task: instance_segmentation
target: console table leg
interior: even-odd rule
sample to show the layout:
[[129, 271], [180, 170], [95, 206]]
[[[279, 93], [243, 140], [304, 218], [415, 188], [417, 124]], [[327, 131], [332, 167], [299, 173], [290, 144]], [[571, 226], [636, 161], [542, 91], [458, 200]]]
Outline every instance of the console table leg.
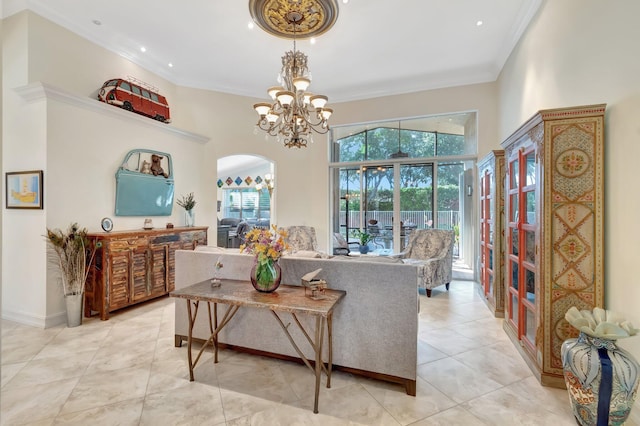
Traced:
[[[214, 341], [215, 348], [214, 349], [214, 363], [218, 363], [218, 337], [217, 332]], [[215, 330], [218, 330], [217, 306], [217, 303], [214, 303], [214, 324]]]
[[217, 311], [217, 303], [213, 303], [214, 308], [213, 313], [213, 318], [211, 311], [211, 302], [207, 302], [209, 318], [209, 325], [211, 336], [213, 336], [212, 343], [214, 347], [214, 363], [218, 363], [218, 338], [215, 332], [218, 328]]
[[331, 388], [332, 359], [332, 353], [333, 349], [332, 344], [332, 315], [330, 314], [326, 318], [327, 326], [328, 351], [327, 381], [327, 388]]
[[315, 347], [316, 351], [315, 364], [315, 373], [316, 377], [315, 390], [314, 409], [314, 413], [318, 413], [318, 405], [320, 385], [322, 368], [322, 348], [324, 329], [324, 318], [320, 316], [316, 316], [316, 330]]
[[[187, 299], [187, 309], [189, 321], [187, 348], [188, 356], [189, 371], [190, 375], [190, 381], [194, 381], [194, 375], [193, 370], [194, 368], [192, 358], [192, 334], [195, 321], [194, 315], [192, 315], [191, 304], [191, 300]], [[195, 303], [195, 315], [197, 315], [198, 306], [199, 302], [197, 300]]]

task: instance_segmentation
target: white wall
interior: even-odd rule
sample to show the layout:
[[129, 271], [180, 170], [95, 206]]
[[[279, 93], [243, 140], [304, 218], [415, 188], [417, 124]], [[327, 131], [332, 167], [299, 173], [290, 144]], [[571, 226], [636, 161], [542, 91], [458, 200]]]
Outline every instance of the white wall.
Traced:
[[[640, 324], [640, 277], [636, 269], [640, 261], [638, 245], [640, 238], [640, 193], [636, 187], [637, 175], [636, 166], [640, 153], [640, 57], [639, 53], [640, 29], [637, 20], [640, 15], [640, 2], [636, 0], [618, 0], [605, 2], [597, 0], [546, 0], [519, 44], [510, 57], [499, 78], [500, 140], [504, 139], [539, 109], [601, 103], [608, 103], [605, 118], [605, 307], [623, 313], [639, 328]], [[640, 360], [640, 337], [621, 340], [621, 346], [628, 348]]]
[[384, 120], [470, 111], [477, 111], [478, 131], [477, 135], [478, 145], [478, 156], [482, 157], [499, 143], [497, 128], [497, 104], [496, 93], [497, 87], [495, 83], [485, 83], [434, 90], [342, 103], [334, 104], [334, 114], [330, 120], [333, 126], [347, 124], [369, 122]]
[[[46, 116], [46, 105], [42, 102], [32, 104], [21, 110], [22, 114], [17, 114], [21, 99], [11, 88], [27, 83], [28, 60], [27, 55], [28, 48], [27, 17], [23, 15], [4, 20], [2, 30], [3, 77], [2, 132], [2, 172], [44, 169], [46, 161], [46, 131], [44, 123]], [[16, 319], [29, 324], [42, 325], [46, 315], [46, 261], [42, 236], [46, 225], [46, 218], [43, 210], [16, 210], [3, 208], [2, 221], [2, 245], [3, 249], [2, 266], [2, 282], [3, 286], [2, 305], [3, 316], [10, 310]], [[18, 135], [13, 132], [18, 126], [24, 130]], [[3, 204], [5, 198], [3, 182]]]
[[[4, 175], [3, 160], [2, 162], [3, 155], [2, 144], [3, 122], [3, 118], [0, 112], [0, 176]], [[0, 72], [0, 103], [3, 98], [3, 73]], [[3, 47], [1, 42], [0, 45], [0, 69], [3, 69]], [[2, 241], [3, 229], [2, 223], [2, 219], [0, 216], [0, 241]], [[3, 255], [2, 244], [0, 244], [0, 268], [2, 264]], [[3, 4], [4, 3], [0, 2], [0, 16], [4, 16], [3, 13]], [[4, 199], [4, 189], [0, 189], [0, 200]], [[3, 32], [3, 20], [0, 20], [0, 34], [4, 33]], [[1, 315], [2, 296], [2, 292], [0, 291], [0, 313]], [[0, 290], [1, 290], [2, 286], [2, 275], [0, 272]], [[0, 342], [0, 350], [1, 348], [1, 340]]]
[[[100, 59], [107, 70], [107, 63], [123, 61], [120, 57], [100, 49], [33, 14], [22, 13], [5, 20], [2, 35], [5, 64], [11, 64], [3, 69], [3, 171], [44, 170], [44, 210], [3, 210], [2, 246], [13, 248], [2, 257], [2, 304], [3, 317], [38, 326], [48, 326], [64, 321], [64, 304], [55, 269], [48, 268], [44, 235], [47, 227], [66, 229], [70, 223], [76, 222], [92, 231], [100, 231], [100, 219], [106, 216], [114, 218], [114, 230], [142, 228], [144, 217], [114, 217], [115, 173], [126, 152], [135, 148], [149, 148], [173, 154], [176, 195], [194, 191], [201, 201], [196, 208], [196, 213], [202, 210], [202, 225], [215, 225], [215, 215], [206, 221], [205, 209], [215, 210], [215, 199], [207, 196], [204, 141], [176, 132], [169, 132], [160, 123], [110, 107], [93, 100], [85, 83], [91, 73], [100, 68], [100, 63], [85, 67], [79, 66], [85, 58]], [[72, 95], [50, 97], [39, 82], [41, 78], [47, 84], [52, 82]], [[181, 208], [176, 207], [171, 217], [152, 218], [158, 227], [171, 220], [177, 225], [182, 224]], [[96, 89], [109, 77], [94, 75]], [[15, 90], [33, 85], [34, 89], [25, 96]], [[42, 57], [57, 61], [44, 64]], [[87, 102], [98, 108], [85, 108]], [[92, 55], [97, 49], [102, 55]], [[62, 42], [51, 43], [52, 38]]]

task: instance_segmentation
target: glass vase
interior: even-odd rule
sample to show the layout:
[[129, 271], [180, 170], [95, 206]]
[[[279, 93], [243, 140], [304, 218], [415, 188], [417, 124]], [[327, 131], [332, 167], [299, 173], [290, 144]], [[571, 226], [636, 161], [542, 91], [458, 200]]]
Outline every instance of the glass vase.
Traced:
[[564, 341], [561, 348], [564, 375], [574, 416], [581, 426], [622, 425], [628, 417], [638, 390], [638, 381], [640, 370], [640, 366], [630, 353], [618, 347], [614, 340], [592, 337], [580, 332], [579, 337]]
[[191, 227], [195, 226], [195, 213], [193, 209], [191, 210], [185, 210], [185, 226], [187, 227]]
[[267, 293], [273, 292], [279, 287], [281, 279], [281, 269], [278, 263], [273, 260], [268, 260], [261, 262], [256, 259], [256, 261], [253, 266], [250, 273], [250, 279], [253, 286], [257, 291]]

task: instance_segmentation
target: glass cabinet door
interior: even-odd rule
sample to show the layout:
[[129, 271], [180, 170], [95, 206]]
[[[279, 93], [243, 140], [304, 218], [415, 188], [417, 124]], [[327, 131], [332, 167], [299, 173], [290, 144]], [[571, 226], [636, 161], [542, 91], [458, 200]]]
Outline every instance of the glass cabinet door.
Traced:
[[481, 272], [482, 286], [485, 296], [489, 296], [493, 295], [494, 275], [494, 270], [493, 235], [494, 231], [493, 208], [493, 187], [492, 189], [493, 176], [490, 170], [485, 170], [480, 179], [480, 202], [481, 206], [480, 210], [481, 232]]
[[507, 222], [507, 280], [508, 284], [507, 307], [507, 319], [521, 341], [530, 351], [535, 352], [536, 316], [536, 258], [537, 254], [536, 241], [536, 186], [537, 172], [535, 160], [535, 152], [533, 147], [527, 150], [520, 150], [514, 153], [508, 160], [508, 167], [507, 192], [509, 208]]

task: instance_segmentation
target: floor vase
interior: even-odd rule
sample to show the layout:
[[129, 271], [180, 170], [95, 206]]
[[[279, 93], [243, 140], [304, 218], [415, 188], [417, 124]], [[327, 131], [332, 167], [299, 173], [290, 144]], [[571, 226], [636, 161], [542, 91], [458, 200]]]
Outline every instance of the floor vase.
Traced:
[[276, 261], [268, 260], [261, 262], [256, 260], [250, 272], [250, 279], [253, 286], [257, 291], [267, 293], [273, 292], [279, 287], [281, 279], [281, 270], [280, 266]]
[[583, 426], [591, 426], [622, 425], [628, 417], [637, 393], [640, 366], [630, 353], [616, 346], [615, 340], [592, 337], [582, 333], [577, 338], [564, 341], [561, 348], [561, 355], [563, 362], [563, 370], [573, 412], [579, 424]]
[[82, 320], [83, 302], [84, 296], [83, 292], [78, 294], [72, 294], [64, 296], [65, 300], [67, 317], [67, 327], [74, 327], [78, 326], [82, 324]]

